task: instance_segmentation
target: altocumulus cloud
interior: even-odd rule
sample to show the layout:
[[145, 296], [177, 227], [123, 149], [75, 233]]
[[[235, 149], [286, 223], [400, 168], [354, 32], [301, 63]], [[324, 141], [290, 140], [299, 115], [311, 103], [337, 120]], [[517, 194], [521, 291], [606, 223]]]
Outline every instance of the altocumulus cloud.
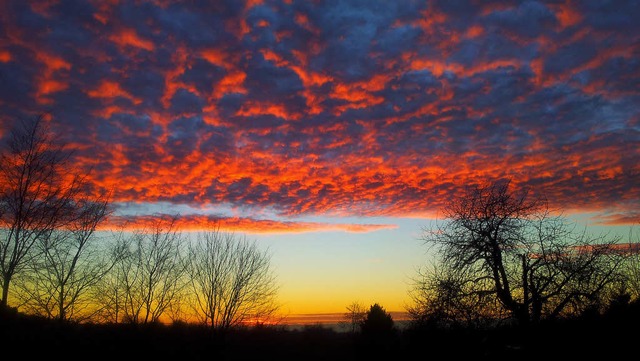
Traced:
[[153, 205], [162, 202], [196, 208], [227, 204], [242, 210], [237, 216], [185, 214], [180, 222], [186, 228], [208, 227], [216, 224], [242, 230], [288, 232], [323, 230], [368, 231], [393, 227], [389, 225], [304, 222], [304, 216], [407, 216], [432, 214], [461, 187], [490, 178], [511, 177], [520, 185], [544, 191], [552, 205], [598, 214], [606, 224], [638, 223], [640, 164], [640, 4], [636, 1], [534, 1], [507, 3], [499, 1], [386, 1], [228, 1], [201, 2], [15, 1], [0, 4], [0, 133], [3, 137], [14, 120], [50, 110], [56, 127], [76, 150], [74, 159], [79, 166], [93, 169], [92, 178], [96, 186], [114, 190], [114, 201], [149, 203], [149, 213], [136, 216], [142, 224], [152, 215]]

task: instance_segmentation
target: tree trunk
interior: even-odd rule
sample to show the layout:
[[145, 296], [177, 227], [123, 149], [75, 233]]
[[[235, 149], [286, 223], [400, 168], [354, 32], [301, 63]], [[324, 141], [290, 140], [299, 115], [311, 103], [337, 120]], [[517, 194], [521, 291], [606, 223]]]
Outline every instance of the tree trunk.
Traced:
[[4, 275], [3, 280], [2, 294], [2, 298], [0, 300], [0, 308], [5, 309], [7, 308], [7, 299], [9, 291], [9, 286], [11, 278], [10, 275]]
[[64, 302], [64, 285], [62, 285], [62, 286], [59, 293], [59, 299], [58, 304], [59, 310], [59, 314], [58, 318], [60, 322], [64, 321], [66, 317], [65, 313]]
[[531, 320], [529, 312], [529, 306], [525, 304], [521, 304], [523, 305], [519, 305], [518, 310], [516, 314], [516, 317], [520, 325], [525, 327], [529, 326]]
[[537, 298], [533, 300], [532, 305], [532, 312], [531, 319], [532, 317], [532, 322], [536, 324], [540, 322], [541, 318], [542, 308], [542, 301]]

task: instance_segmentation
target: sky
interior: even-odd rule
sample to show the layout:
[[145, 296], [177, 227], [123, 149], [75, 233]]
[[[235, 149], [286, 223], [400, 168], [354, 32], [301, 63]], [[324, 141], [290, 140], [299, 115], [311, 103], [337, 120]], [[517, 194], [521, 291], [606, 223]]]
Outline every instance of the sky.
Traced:
[[113, 214], [106, 228], [130, 219], [143, 226], [160, 214], [180, 214], [179, 225], [188, 232], [218, 227], [253, 239], [270, 254], [280, 287], [282, 311], [289, 314], [343, 312], [351, 302], [378, 303], [390, 311], [402, 311], [407, 304], [411, 279], [430, 257], [420, 236], [461, 188], [493, 179], [510, 178], [517, 187], [527, 187], [576, 221], [598, 231], [626, 231], [640, 222], [640, 19], [640, 1], [164, 1], [6, 1], [0, 3], [0, 138], [4, 138], [14, 121], [47, 112], [50, 124], [74, 150], [74, 165], [90, 171], [94, 187], [112, 191]]

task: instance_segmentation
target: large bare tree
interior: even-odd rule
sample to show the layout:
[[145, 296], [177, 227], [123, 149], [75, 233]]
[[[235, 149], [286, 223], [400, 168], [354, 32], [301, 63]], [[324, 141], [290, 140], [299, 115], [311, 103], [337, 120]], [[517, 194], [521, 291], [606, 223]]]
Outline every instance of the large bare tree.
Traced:
[[57, 140], [43, 114], [42, 115], [31, 119], [19, 121], [9, 134], [0, 158], [0, 281], [2, 288], [0, 308], [6, 308], [10, 294], [10, 285], [15, 275], [23, 271], [33, 260], [33, 246], [39, 242], [48, 239], [54, 230], [65, 226], [72, 220], [69, 215], [74, 206], [74, 201], [85, 185], [86, 174], [79, 172], [70, 162], [70, 153], [62, 142]]
[[120, 323], [127, 319], [125, 309], [126, 300], [125, 277], [128, 271], [127, 266], [130, 263], [123, 260], [131, 256], [131, 233], [121, 230], [112, 230], [110, 236], [106, 238], [110, 241], [105, 245], [108, 249], [108, 253], [114, 255], [116, 261], [114, 265], [107, 274], [101, 277], [95, 288], [94, 302], [99, 310], [94, 317], [98, 322], [107, 323]]
[[270, 265], [270, 259], [268, 253], [260, 250], [255, 243], [231, 233], [214, 230], [201, 233], [197, 239], [190, 243], [189, 262], [189, 278], [194, 299], [191, 303], [195, 308], [198, 318], [204, 323], [217, 330], [225, 330], [248, 321], [258, 321], [272, 316], [278, 307], [276, 303], [277, 287]]
[[440, 273], [431, 273], [417, 282], [414, 296], [426, 306], [422, 309], [427, 314], [437, 301], [442, 312], [442, 306], [453, 307], [461, 306], [461, 310], [492, 310], [486, 305], [495, 304], [499, 310], [489, 312], [494, 316], [502, 310], [521, 323], [525, 324], [581, 311], [597, 302], [607, 287], [618, 279], [622, 258], [616, 247], [619, 238], [589, 235], [586, 231], [577, 231], [574, 225], [561, 216], [551, 214], [544, 201], [534, 198], [525, 190], [515, 190], [510, 181], [498, 181], [482, 186], [471, 187], [450, 202], [444, 211], [446, 220], [424, 231], [424, 241], [435, 248]]
[[106, 282], [102, 285], [111, 295], [108, 306], [112, 308], [109, 312], [116, 322], [123, 321], [131, 323], [145, 323], [158, 322], [167, 310], [175, 308], [184, 284], [183, 280], [185, 263], [182, 259], [182, 249], [184, 238], [175, 226], [175, 216], [167, 217], [159, 215], [149, 228], [131, 233], [120, 237], [120, 244], [116, 247], [123, 250], [123, 257], [113, 269], [108, 287]]
[[94, 199], [84, 197], [73, 202], [73, 206], [69, 209], [71, 220], [65, 227], [53, 231], [48, 237], [41, 239], [34, 245], [37, 255], [17, 282], [18, 298], [24, 302], [20, 305], [28, 312], [64, 321], [68, 320], [83, 321], [91, 318], [98, 310], [93, 299], [94, 288], [116, 263], [117, 255], [107, 252], [106, 248], [96, 242], [94, 235], [97, 227], [109, 215], [108, 200], [107, 196]]

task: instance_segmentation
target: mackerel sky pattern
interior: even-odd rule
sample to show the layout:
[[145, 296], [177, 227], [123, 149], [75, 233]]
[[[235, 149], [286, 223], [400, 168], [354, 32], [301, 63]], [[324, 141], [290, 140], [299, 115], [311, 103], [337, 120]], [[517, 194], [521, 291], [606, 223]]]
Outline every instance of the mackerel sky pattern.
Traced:
[[[134, 1], [15, 1], [0, 4], [0, 136], [4, 138], [15, 120], [49, 111], [52, 124], [75, 151], [74, 163], [91, 171], [95, 187], [113, 190], [113, 201], [124, 217], [150, 218], [159, 203], [183, 208], [182, 223], [186, 228], [224, 222], [232, 228], [283, 232], [335, 228], [355, 233], [389, 227], [381, 224], [333, 224], [304, 218], [320, 216], [363, 217], [432, 216], [463, 187], [490, 179], [511, 178], [518, 187], [528, 186], [548, 199], [551, 206], [596, 214], [597, 221], [606, 224], [638, 224], [640, 215], [640, 1]], [[133, 202], [141, 212], [125, 214]], [[230, 213], [215, 210], [223, 204]]]

